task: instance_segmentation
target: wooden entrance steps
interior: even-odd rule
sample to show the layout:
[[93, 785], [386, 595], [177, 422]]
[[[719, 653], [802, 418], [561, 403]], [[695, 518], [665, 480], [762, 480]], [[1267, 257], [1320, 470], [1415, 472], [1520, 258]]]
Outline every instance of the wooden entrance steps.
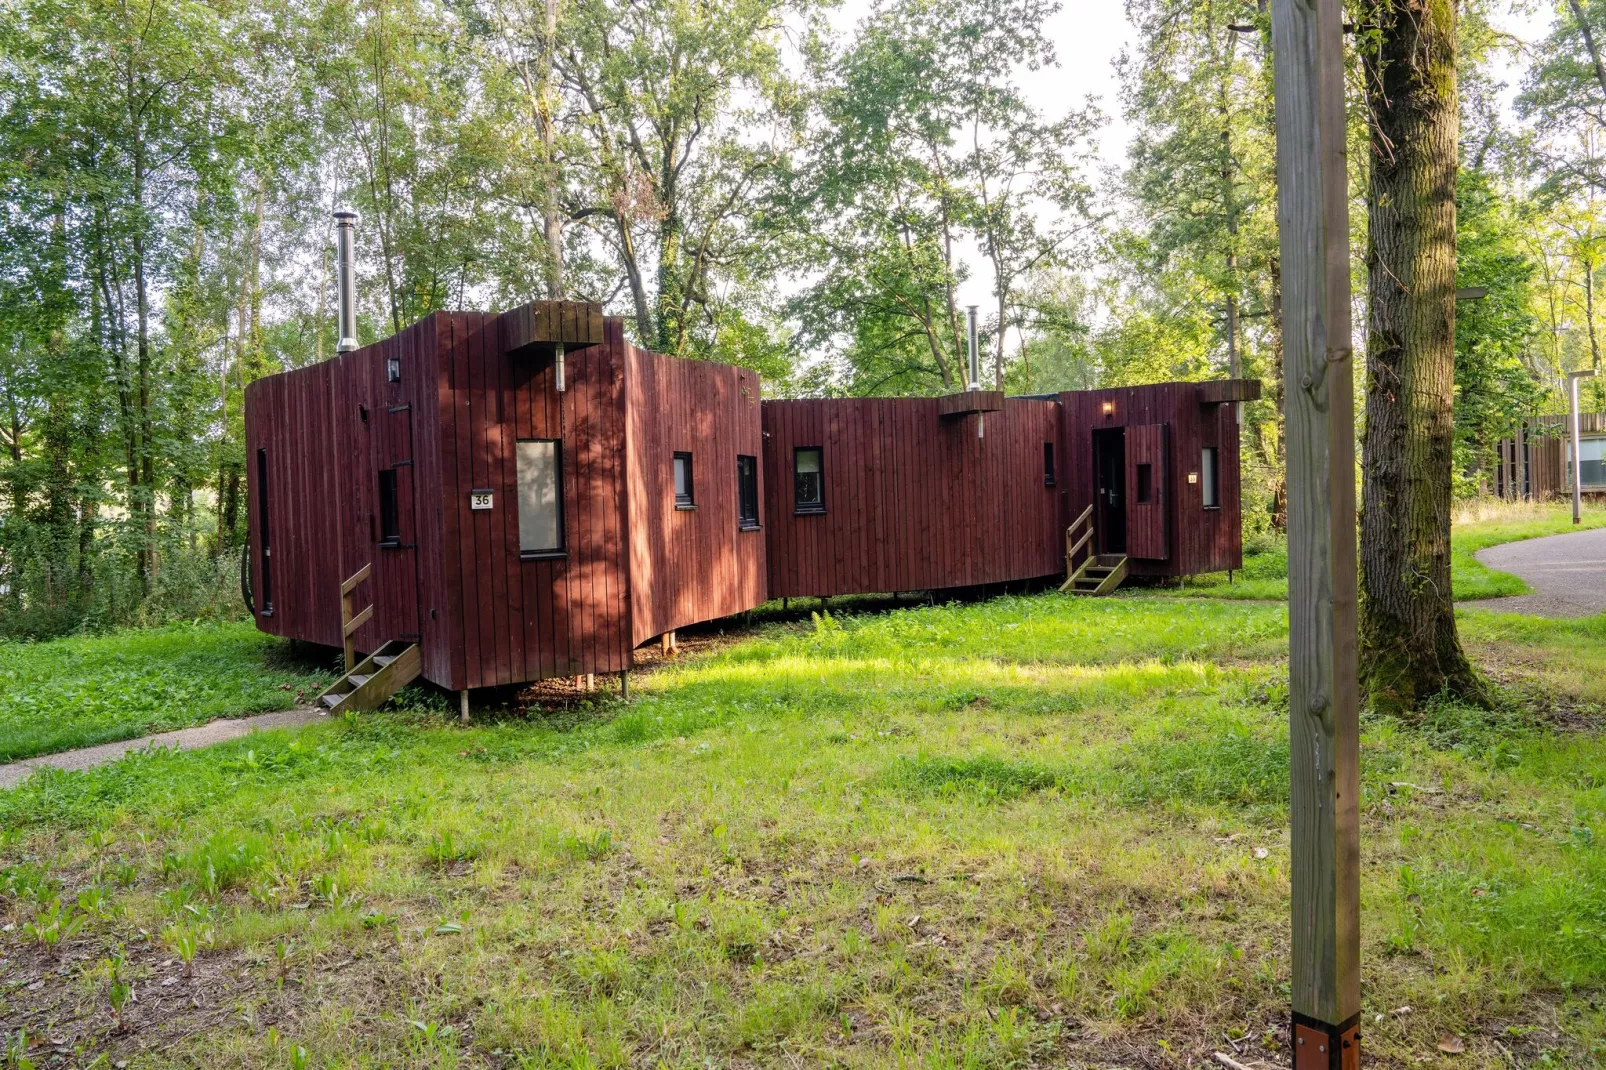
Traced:
[[[1089, 596], [1110, 594], [1127, 578], [1128, 558], [1124, 555], [1102, 555], [1094, 552], [1094, 509], [1090, 504], [1066, 530], [1066, 580], [1060, 588], [1061, 593]], [[1078, 565], [1077, 556], [1085, 551], [1087, 555]]]
[[418, 644], [400, 641], [392, 641], [384, 644], [316, 697], [316, 704], [332, 712], [352, 710], [373, 711], [421, 674], [421, 655]]
[[1128, 574], [1128, 558], [1124, 555], [1098, 555], [1089, 558], [1071, 575], [1060, 589], [1065, 593], [1087, 596], [1100, 596], [1110, 594], [1119, 587]]

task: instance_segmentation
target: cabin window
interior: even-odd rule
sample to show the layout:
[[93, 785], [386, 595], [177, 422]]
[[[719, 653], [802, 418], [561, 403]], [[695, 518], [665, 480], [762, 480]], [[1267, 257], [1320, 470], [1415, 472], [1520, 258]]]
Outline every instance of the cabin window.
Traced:
[[758, 530], [759, 526], [758, 484], [756, 456], [737, 455], [738, 502], [738, 521], [740, 530]]
[[1152, 503], [1154, 492], [1152, 476], [1152, 465], [1147, 463], [1141, 463], [1136, 466], [1136, 503], [1141, 504]]
[[386, 362], [387, 370], [387, 382], [398, 382], [401, 378], [401, 363], [399, 357], [389, 357]]
[[825, 513], [823, 496], [823, 450], [819, 447], [796, 447], [794, 451], [794, 477], [795, 511], [799, 513]]
[[520, 549], [523, 556], [557, 555], [563, 553], [563, 505], [560, 443], [556, 440], [522, 440], [517, 443], [517, 464]]
[[379, 502], [380, 544], [393, 546], [400, 543], [400, 524], [397, 494], [397, 470], [393, 468], [379, 471]]
[[1052, 442], [1044, 442], [1043, 447], [1043, 465], [1044, 485], [1053, 486], [1056, 482], [1054, 447]]
[[673, 467], [675, 503], [677, 509], [695, 509], [693, 477], [693, 461], [692, 454], [688, 452], [674, 452], [673, 457]]
[[1220, 509], [1219, 480], [1219, 447], [1203, 447], [1201, 457], [1201, 469], [1200, 478], [1203, 509]]
[[260, 593], [260, 615], [269, 616], [273, 613], [269, 508], [268, 458], [266, 449], [258, 449], [256, 458], [259, 505], [258, 509], [261, 589]]

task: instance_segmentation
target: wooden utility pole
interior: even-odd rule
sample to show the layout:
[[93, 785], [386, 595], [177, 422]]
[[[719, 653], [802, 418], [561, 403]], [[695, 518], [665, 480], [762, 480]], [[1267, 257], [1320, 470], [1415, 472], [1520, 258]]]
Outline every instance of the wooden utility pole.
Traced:
[[1295, 1070], [1345, 1070], [1359, 1066], [1359, 903], [1357, 581], [1351, 297], [1344, 85], [1344, 45], [1341, 0], [1274, 0], [1272, 14], [1284, 331], [1289, 553], [1292, 945], [1292, 1045]]

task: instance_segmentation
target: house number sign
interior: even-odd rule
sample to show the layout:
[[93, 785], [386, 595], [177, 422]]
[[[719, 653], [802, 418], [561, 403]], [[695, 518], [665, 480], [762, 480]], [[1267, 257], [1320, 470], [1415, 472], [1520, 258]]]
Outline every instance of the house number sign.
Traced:
[[494, 497], [493, 490], [471, 490], [470, 495], [470, 507], [472, 511], [491, 510], [494, 506]]

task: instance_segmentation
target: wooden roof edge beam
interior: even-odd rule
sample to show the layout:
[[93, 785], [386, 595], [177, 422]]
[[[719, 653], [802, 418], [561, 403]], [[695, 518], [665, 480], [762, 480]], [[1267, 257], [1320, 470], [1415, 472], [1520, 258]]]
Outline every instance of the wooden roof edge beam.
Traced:
[[501, 349], [510, 356], [537, 355], [550, 352], [558, 344], [570, 351], [602, 343], [604, 336], [602, 305], [590, 302], [537, 300], [501, 313], [498, 320]]
[[1001, 411], [1004, 407], [1004, 394], [1000, 391], [979, 390], [962, 392], [937, 398], [939, 416], [945, 418], [981, 413]]
[[1198, 400], [1200, 405], [1207, 405], [1258, 400], [1262, 395], [1262, 385], [1259, 379], [1238, 378], [1234, 379], [1214, 380], [1201, 383], [1198, 388]]

